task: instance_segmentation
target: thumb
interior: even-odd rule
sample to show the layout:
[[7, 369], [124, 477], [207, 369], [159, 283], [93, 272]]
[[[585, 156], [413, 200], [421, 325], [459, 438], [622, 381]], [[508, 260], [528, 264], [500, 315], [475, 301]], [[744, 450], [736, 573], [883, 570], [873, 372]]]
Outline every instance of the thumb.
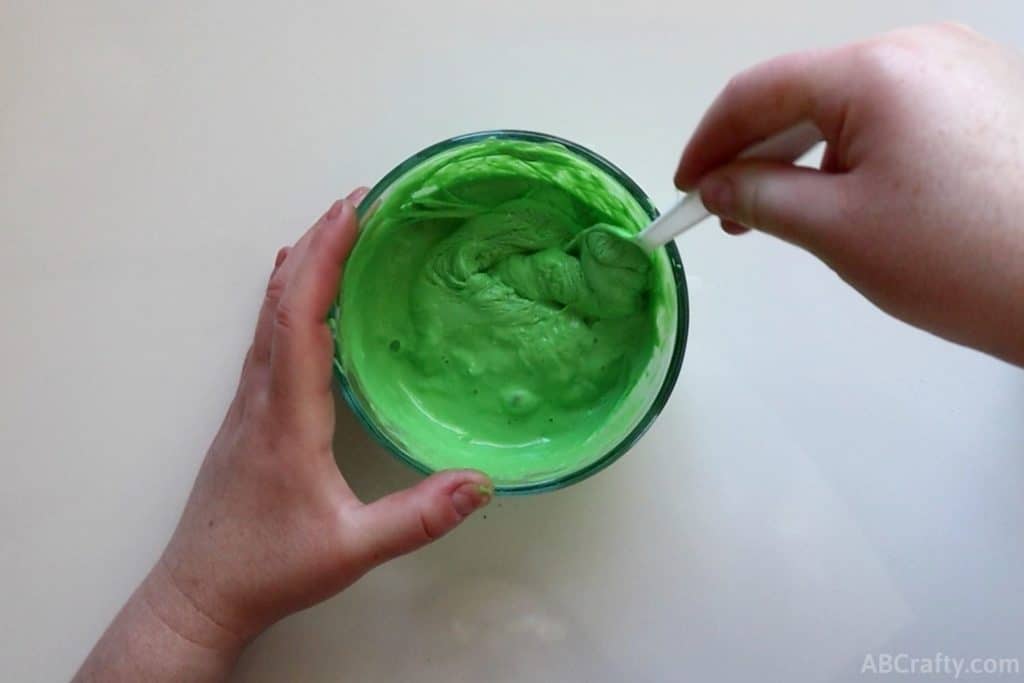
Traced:
[[356, 520], [359, 531], [359, 551], [372, 566], [417, 549], [439, 538], [454, 528], [476, 510], [486, 505], [493, 496], [494, 487], [487, 475], [471, 470], [454, 470], [437, 473], [409, 488], [389, 495], [359, 509]]
[[698, 185], [703, 202], [710, 212], [721, 218], [766, 232], [815, 251], [828, 242], [843, 212], [843, 176], [829, 174], [813, 169], [778, 163], [751, 161], [738, 161], [716, 170], [706, 176]]

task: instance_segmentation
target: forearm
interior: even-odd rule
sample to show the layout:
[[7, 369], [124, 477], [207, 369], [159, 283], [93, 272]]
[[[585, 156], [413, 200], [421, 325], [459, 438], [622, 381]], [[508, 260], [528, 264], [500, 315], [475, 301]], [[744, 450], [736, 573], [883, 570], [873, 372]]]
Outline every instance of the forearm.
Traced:
[[162, 566], [158, 564], [133, 594], [95, 646], [74, 678], [74, 683], [141, 681], [156, 683], [167, 681], [213, 682], [226, 680], [243, 647], [235, 636], [195, 608], [176, 587]]

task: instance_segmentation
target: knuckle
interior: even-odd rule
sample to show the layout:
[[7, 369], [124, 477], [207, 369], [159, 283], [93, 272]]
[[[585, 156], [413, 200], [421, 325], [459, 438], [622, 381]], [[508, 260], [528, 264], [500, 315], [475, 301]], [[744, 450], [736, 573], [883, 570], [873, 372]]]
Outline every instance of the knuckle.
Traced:
[[727, 82], [720, 97], [725, 111], [736, 115], [736, 119], [741, 122], [749, 119], [750, 111], [736, 111], [748, 108], [752, 98], [757, 98], [759, 107], [769, 108], [777, 112], [784, 112], [792, 108], [795, 99], [805, 97], [804, 89], [793, 87], [795, 82], [799, 82], [819, 63], [826, 57], [826, 52], [821, 50], [810, 50], [780, 55], [737, 73]]
[[745, 70], [730, 77], [723, 88], [722, 95], [723, 99], [729, 100], [734, 99], [739, 93], [743, 92], [749, 79], [749, 70]]
[[806, 52], [794, 52], [773, 57], [736, 73], [726, 84], [724, 92], [728, 94], [738, 94], [746, 91], [755, 85], [762, 82], [766, 79], [773, 80], [777, 76], [805, 66], [812, 57], [812, 53]]
[[444, 499], [433, 503], [426, 509], [420, 511], [419, 518], [423, 542], [429, 542], [436, 541], [457, 526], [462, 517], [458, 512], [450, 498], [446, 497]]
[[420, 523], [421, 539], [426, 543], [434, 541], [442, 537], [446, 531], [443, 526], [438, 524], [428, 515], [421, 513], [419, 519]]
[[882, 40], [870, 40], [855, 44], [849, 47], [848, 51], [848, 55], [860, 71], [872, 71], [883, 65], [887, 59], [888, 43]]
[[944, 33], [951, 34], [958, 36], [977, 36], [978, 34], [971, 26], [963, 22], [955, 20], [945, 20], [932, 25], [934, 28]]
[[279, 273], [275, 273], [268, 282], [265, 293], [265, 301], [272, 304], [276, 304], [280, 299], [284, 291], [286, 282], [284, 278]]
[[288, 332], [294, 332], [297, 328], [297, 317], [293, 308], [287, 302], [282, 300], [278, 304], [274, 313], [274, 326], [276, 330]]
[[742, 184], [746, 189], [739, 193], [739, 211], [741, 222], [747, 225], [755, 227], [765, 227], [764, 221], [763, 192], [762, 183], [755, 181]]
[[285, 261], [290, 250], [290, 247], [286, 246], [282, 246], [278, 251], [275, 258], [275, 270], [281, 266]]
[[724, 122], [730, 135], [736, 135], [741, 132], [745, 118], [742, 104], [746, 97], [751, 80], [750, 69], [734, 75], [728, 80], [717, 99], [717, 107], [724, 115]]
[[865, 80], [868, 87], [883, 88], [887, 91], [904, 80], [909, 62], [913, 59], [910, 54], [912, 50], [905, 45], [896, 42], [884, 40], [872, 40], [852, 46], [848, 52], [852, 65], [853, 73]]

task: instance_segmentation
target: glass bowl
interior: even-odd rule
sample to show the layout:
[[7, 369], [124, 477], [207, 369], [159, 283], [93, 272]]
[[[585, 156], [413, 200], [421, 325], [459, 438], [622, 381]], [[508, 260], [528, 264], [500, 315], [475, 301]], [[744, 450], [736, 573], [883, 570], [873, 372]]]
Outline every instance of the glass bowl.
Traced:
[[[676, 246], [671, 243], [655, 252], [657, 285], [666, 299], [662, 309], [666, 319], [658, 321], [659, 332], [665, 335], [657, 345], [640, 381], [628, 393], [630, 397], [636, 391], [641, 401], [626, 414], [612, 416], [617, 424], [622, 423], [615, 436], [592, 452], [580, 454], [578, 461], [554, 471], [542, 468], [525, 476], [503, 478], [490, 472], [497, 494], [527, 494], [560, 489], [589, 477], [614, 462], [631, 448], [653, 423], [666, 403], [676, 383], [685, 350], [688, 328], [688, 298], [684, 269]], [[651, 221], [658, 216], [657, 210], [637, 184], [615, 165], [581, 145], [547, 134], [516, 130], [493, 130], [461, 135], [435, 144], [412, 156], [393, 169], [374, 186], [358, 207], [361, 237], [373, 214], [394, 187], [401, 184], [404, 177], [432, 159], [435, 163], [454, 150], [495, 139], [559, 146], [602, 176], [602, 182], [609, 182]], [[390, 428], [374, 408], [353, 369], [345, 367], [340, 319], [345, 315], [340, 294], [329, 316], [329, 324], [336, 339], [334, 367], [340, 391], [365, 429], [398, 459], [427, 475], [440, 468], [428, 463], [411, 447], [406, 445], [397, 430]], [[444, 467], [473, 467], [473, 462], [456, 462]]]

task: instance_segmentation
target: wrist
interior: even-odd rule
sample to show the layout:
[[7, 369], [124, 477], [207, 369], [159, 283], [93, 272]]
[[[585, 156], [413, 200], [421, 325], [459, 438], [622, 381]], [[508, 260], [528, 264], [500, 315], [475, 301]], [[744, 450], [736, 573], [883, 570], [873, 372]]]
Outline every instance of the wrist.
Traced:
[[226, 680], [244, 646], [242, 641], [209, 620], [195, 608], [173, 584], [159, 563], [143, 581], [120, 611], [88, 656], [74, 679], [75, 683], [138, 681], [142, 680], [157, 683], [188, 680], [198, 683], [219, 683]]
[[180, 586], [173, 576], [162, 557], [140, 585], [135, 597], [141, 601], [149, 612], [170, 632], [183, 641], [203, 650], [220, 659], [233, 664], [250, 639], [233, 630], [227, 624], [195, 601], [193, 597]]

